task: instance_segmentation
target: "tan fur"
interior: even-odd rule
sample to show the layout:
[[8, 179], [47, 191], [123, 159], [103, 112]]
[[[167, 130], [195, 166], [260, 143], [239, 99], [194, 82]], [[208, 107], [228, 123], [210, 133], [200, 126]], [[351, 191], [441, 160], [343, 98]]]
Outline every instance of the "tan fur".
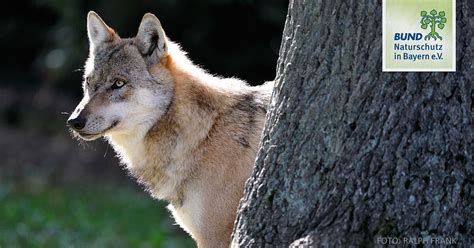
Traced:
[[[166, 200], [171, 203], [169, 207], [178, 224], [194, 238], [200, 247], [228, 247], [239, 201], [243, 193], [244, 185], [252, 169], [270, 95], [271, 85], [263, 87], [250, 87], [238, 79], [222, 79], [209, 75], [191, 63], [177, 45], [168, 40], [166, 55], [160, 58], [159, 63], [150, 65], [147, 71], [155, 78], [160, 78], [161, 89], [172, 90], [172, 95], [167, 110], [150, 123], [146, 122], [131, 128], [121, 122], [101, 134], [107, 137], [132, 175], [145, 185], [153, 197]], [[83, 100], [80, 108], [92, 112], [108, 100], [102, 96], [97, 96], [97, 100], [92, 102]], [[133, 101], [138, 86], [124, 91], [126, 101]]]

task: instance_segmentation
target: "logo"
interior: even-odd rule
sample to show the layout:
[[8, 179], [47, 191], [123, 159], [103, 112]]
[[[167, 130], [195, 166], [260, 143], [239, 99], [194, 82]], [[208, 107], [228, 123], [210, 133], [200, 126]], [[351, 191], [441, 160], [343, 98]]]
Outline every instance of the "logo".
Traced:
[[425, 11], [421, 11], [421, 28], [424, 29], [430, 28], [430, 32], [424, 37], [425, 40], [429, 40], [432, 38], [435, 40], [439, 39], [442, 40], [442, 35], [441, 37], [437, 31], [436, 33], [436, 27], [437, 27], [442, 30], [445, 26], [447, 19], [445, 16], [445, 11], [440, 11], [439, 13], [434, 9], [432, 10], [431, 10], [429, 14]]
[[382, 0], [382, 71], [386, 72], [423, 71], [456, 71], [456, 0]]

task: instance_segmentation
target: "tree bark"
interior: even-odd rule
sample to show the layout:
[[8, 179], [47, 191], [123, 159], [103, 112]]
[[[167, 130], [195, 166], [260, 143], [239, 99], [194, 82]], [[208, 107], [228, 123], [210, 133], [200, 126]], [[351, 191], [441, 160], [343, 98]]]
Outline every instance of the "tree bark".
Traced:
[[[351, 246], [369, 247], [383, 245], [376, 239], [381, 237], [434, 238], [453, 238], [457, 246], [467, 247], [473, 244], [473, 214], [472, 201], [474, 194], [472, 186], [474, 170], [474, 114], [474, 51], [474, 2], [469, 0], [457, 0], [457, 73], [383, 73], [381, 69], [382, 1], [310, 0], [290, 0], [277, 67], [276, 83], [254, 170], [246, 185], [245, 192], [239, 208], [233, 236], [233, 246], [244, 247], [322, 246], [326, 247]], [[431, 241], [426, 247], [439, 247]]]

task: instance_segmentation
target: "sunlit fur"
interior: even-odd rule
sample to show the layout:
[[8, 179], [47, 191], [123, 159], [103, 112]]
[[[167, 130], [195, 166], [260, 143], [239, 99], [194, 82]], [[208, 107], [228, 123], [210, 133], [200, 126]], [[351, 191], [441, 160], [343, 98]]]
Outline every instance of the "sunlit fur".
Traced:
[[[244, 184], [252, 169], [271, 93], [272, 83], [250, 88], [243, 81], [233, 78], [223, 79], [209, 74], [192, 63], [178, 45], [172, 42], [165, 36], [160, 23], [156, 17], [150, 14], [144, 16], [136, 38], [122, 39], [94, 13], [88, 15], [88, 32], [91, 45], [89, 58], [85, 65], [84, 97], [70, 118], [81, 116], [87, 119], [85, 127], [76, 133], [83, 138], [89, 140], [104, 136], [109, 141], [128, 170], [156, 198], [171, 202], [169, 207], [178, 224], [194, 238], [200, 247], [228, 247], [239, 201], [243, 192]], [[122, 88], [112, 89], [117, 78], [126, 82]]]

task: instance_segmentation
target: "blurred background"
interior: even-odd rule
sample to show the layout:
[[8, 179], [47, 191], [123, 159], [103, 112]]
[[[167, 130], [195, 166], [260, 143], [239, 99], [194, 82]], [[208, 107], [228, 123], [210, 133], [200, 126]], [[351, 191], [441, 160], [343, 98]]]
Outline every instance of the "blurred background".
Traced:
[[33, 0], [29, 1], [9, 1], [0, 18], [0, 48], [4, 57], [1, 61], [0, 72], [0, 247], [193, 247], [194, 243], [170, 218], [163, 202], [151, 199], [119, 165], [112, 148], [103, 141], [81, 143], [72, 139], [65, 125], [67, 117], [81, 98], [81, 86], [82, 68], [88, 53], [88, 44], [86, 32], [86, 15], [89, 10], [95, 10], [122, 38], [135, 36], [143, 13], [152, 12], [158, 16], [168, 36], [182, 45], [194, 62], [216, 75], [240, 77], [254, 86], [273, 79], [288, 2], [283, 0], [209, 0], [191, 1], [177, 0], [129, 1], [121, 0], [113, 1]]

